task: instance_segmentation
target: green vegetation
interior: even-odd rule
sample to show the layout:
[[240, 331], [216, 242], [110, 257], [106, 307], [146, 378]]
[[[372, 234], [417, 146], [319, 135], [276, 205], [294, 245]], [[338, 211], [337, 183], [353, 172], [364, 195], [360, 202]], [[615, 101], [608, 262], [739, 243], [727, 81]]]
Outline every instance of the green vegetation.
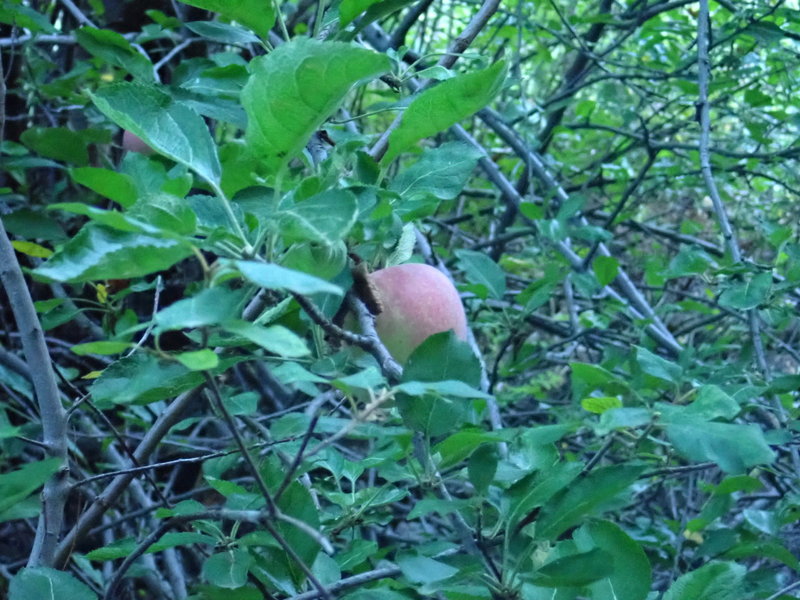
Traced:
[[318, 0], [0, 0], [1, 157], [0, 161], [0, 597], [12, 600], [259, 600], [787, 600], [800, 597], [800, 183], [798, 163], [800, 16], [796, 0], [508, 0]]

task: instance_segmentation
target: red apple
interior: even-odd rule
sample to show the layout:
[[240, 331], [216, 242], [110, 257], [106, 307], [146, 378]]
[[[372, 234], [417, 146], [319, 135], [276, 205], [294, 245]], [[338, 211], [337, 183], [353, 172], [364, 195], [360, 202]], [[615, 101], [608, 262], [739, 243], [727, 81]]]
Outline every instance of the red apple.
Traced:
[[464, 341], [467, 336], [467, 320], [458, 292], [448, 278], [435, 268], [424, 264], [403, 264], [382, 269], [368, 275], [383, 310], [376, 318], [376, 331], [389, 352], [401, 364], [405, 363], [413, 351], [427, 338], [436, 333], [451, 330]]
[[155, 151], [139, 137], [133, 133], [125, 129], [122, 139], [122, 146], [125, 150], [140, 153], [146, 155], [152, 155]]

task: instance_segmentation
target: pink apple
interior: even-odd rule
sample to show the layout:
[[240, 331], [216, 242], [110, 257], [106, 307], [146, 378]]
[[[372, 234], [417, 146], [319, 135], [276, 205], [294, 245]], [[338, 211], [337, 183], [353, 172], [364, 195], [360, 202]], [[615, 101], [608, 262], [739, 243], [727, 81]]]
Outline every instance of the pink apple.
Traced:
[[467, 336], [467, 320], [458, 292], [447, 277], [435, 268], [424, 264], [405, 264], [381, 269], [369, 275], [383, 309], [376, 319], [376, 330], [381, 340], [398, 363], [405, 363], [413, 351], [427, 338], [436, 333], [451, 330], [464, 341]]
[[125, 150], [140, 153], [146, 155], [152, 155], [155, 151], [139, 137], [133, 133], [127, 130], [124, 130], [122, 141], [122, 146]]

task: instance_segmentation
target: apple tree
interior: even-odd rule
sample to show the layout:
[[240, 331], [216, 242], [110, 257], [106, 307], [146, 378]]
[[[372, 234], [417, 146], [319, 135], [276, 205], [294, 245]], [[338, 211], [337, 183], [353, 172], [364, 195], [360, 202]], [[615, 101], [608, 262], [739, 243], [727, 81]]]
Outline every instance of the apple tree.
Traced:
[[0, 598], [183, 599], [711, 600], [795, 598], [800, 585], [800, 404], [800, 256], [798, 146], [800, 22], [797, 0], [601, 0], [595, 1], [325, 0], [1, 0], [0, 156]]

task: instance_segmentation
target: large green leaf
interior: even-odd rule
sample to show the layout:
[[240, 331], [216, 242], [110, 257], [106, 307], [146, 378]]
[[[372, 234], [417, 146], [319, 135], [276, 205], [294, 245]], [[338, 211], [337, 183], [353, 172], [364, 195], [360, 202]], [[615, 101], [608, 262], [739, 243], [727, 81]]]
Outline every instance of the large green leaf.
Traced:
[[397, 560], [398, 565], [402, 572], [405, 578], [413, 583], [431, 583], [443, 580], [452, 577], [458, 573], [459, 569], [445, 563], [428, 557], [415, 554], [401, 554]]
[[78, 165], [85, 165], [89, 163], [88, 143], [109, 143], [111, 135], [106, 131], [95, 129], [87, 129], [75, 131], [65, 127], [30, 127], [23, 132], [20, 139], [23, 143], [42, 156]]
[[459, 76], [423, 91], [413, 100], [404, 113], [400, 125], [390, 134], [388, 150], [381, 163], [387, 164], [405, 150], [420, 140], [440, 132], [461, 120], [470, 116], [487, 105], [500, 90], [506, 74], [506, 65], [502, 60], [485, 69]]
[[[480, 366], [470, 346], [456, 337], [451, 330], [430, 336], [410, 356], [403, 373], [403, 386], [408, 386], [411, 392], [422, 394], [413, 396], [402, 394], [398, 396], [397, 404], [406, 426], [433, 436], [454, 431], [463, 420], [468, 406], [463, 396], [477, 397], [480, 380]], [[444, 382], [444, 387], [431, 387], [428, 394], [424, 383]], [[448, 391], [453, 392], [454, 399], [446, 397]], [[468, 386], [459, 386], [458, 381]]]
[[581, 587], [607, 577], [613, 573], [614, 567], [613, 555], [600, 548], [594, 548], [588, 551], [561, 557], [539, 568], [532, 578], [534, 583], [539, 586], [556, 588], [563, 587]]
[[380, 0], [342, 0], [339, 6], [340, 25], [343, 29], [360, 14], [372, 5], [382, 1]]
[[271, 0], [180, 0], [184, 3], [207, 10], [216, 12], [230, 20], [236, 21], [246, 26], [263, 38], [266, 38], [276, 19], [274, 4]]
[[506, 526], [509, 532], [514, 532], [531, 512], [548, 502], [552, 497], [574, 481], [581, 471], [582, 465], [578, 463], [558, 463], [544, 469], [535, 471], [516, 482], [509, 489], [503, 504], [503, 517], [508, 521]]
[[705, 385], [698, 389], [695, 399], [689, 405], [679, 405], [667, 403], [658, 403], [656, 407], [660, 414], [660, 421], [668, 423], [696, 423], [700, 421], [709, 421], [720, 418], [725, 419], [732, 419], [740, 412], [740, 406], [732, 397], [716, 385]]
[[52, 25], [46, 16], [17, 1], [3, 0], [0, 4], [0, 23], [29, 29], [35, 32], [57, 33], [58, 30]]
[[463, 249], [458, 249], [456, 253], [460, 266], [464, 271], [470, 283], [479, 288], [478, 295], [485, 298], [487, 294], [494, 299], [501, 300], [505, 292], [506, 286], [505, 273], [492, 258], [481, 252]]
[[296, 38], [266, 55], [251, 62], [252, 75], [242, 93], [242, 102], [248, 117], [246, 139], [252, 152], [264, 161], [265, 167], [274, 171], [300, 152], [312, 134], [337, 108], [353, 85], [373, 78], [390, 69], [389, 57], [353, 45], [337, 42], [322, 42], [314, 39]]
[[591, 584], [591, 600], [645, 600], [649, 593], [651, 582], [651, 565], [642, 547], [622, 530], [619, 526], [609, 521], [590, 521], [575, 532], [573, 538], [580, 550], [587, 551], [591, 548], [601, 548], [613, 557], [613, 573], [599, 581]]
[[25, 464], [15, 471], [0, 475], [0, 522], [5, 521], [4, 514], [10, 509], [30, 495], [41, 486], [54, 474], [61, 464], [62, 460], [55, 458]]
[[232, 290], [225, 287], [215, 287], [203, 290], [194, 296], [180, 300], [161, 310], [156, 314], [154, 320], [160, 331], [218, 325], [225, 321], [237, 318], [241, 314], [245, 293], [241, 290]]
[[720, 305], [730, 308], [742, 310], [749, 310], [757, 307], [765, 302], [772, 286], [772, 274], [769, 272], [765, 272], [756, 275], [746, 281], [735, 283], [723, 291], [719, 299]]
[[536, 523], [536, 536], [540, 539], [554, 539], [571, 527], [579, 523], [583, 516], [588, 514], [610, 501], [617, 495], [626, 490], [647, 468], [643, 465], [627, 463], [618, 465], [598, 468], [574, 482], [551, 501], [545, 505]]
[[280, 231], [287, 243], [302, 241], [318, 242], [330, 247], [341, 240], [355, 223], [358, 209], [356, 198], [353, 194], [345, 190], [325, 190], [309, 198], [282, 207], [278, 214]]
[[678, 364], [661, 357], [642, 347], [635, 347], [636, 353], [635, 358], [638, 365], [645, 373], [662, 380], [674, 383], [678, 383], [682, 375], [682, 368]]
[[297, 293], [304, 294], [327, 293], [340, 296], [344, 293], [339, 286], [308, 274], [272, 264], [241, 260], [232, 262], [240, 272], [242, 276], [258, 286], [270, 289], [286, 290]]
[[109, 29], [98, 29], [86, 26], [79, 29], [75, 32], [76, 39], [81, 46], [91, 54], [110, 64], [126, 70], [136, 77], [148, 81], [154, 81], [153, 65], [148, 58], [133, 48], [128, 40], [120, 34]]
[[109, 407], [115, 404], [128, 404], [135, 403], [144, 404], [173, 397], [199, 384], [204, 379], [201, 373], [191, 371], [179, 363], [164, 360], [150, 354], [138, 353], [132, 356], [121, 359], [111, 364], [91, 386], [92, 397], [99, 407]]
[[232, 548], [212, 555], [204, 561], [202, 572], [205, 579], [209, 582], [222, 588], [238, 589], [247, 583], [248, 571], [253, 562], [253, 557], [245, 549]]
[[97, 600], [97, 595], [85, 584], [75, 578], [71, 574], [47, 567], [22, 568], [11, 581], [8, 600]]
[[203, 118], [185, 105], [174, 101], [170, 95], [158, 87], [123, 82], [99, 89], [90, 95], [98, 109], [119, 126], [135, 134], [156, 151], [190, 168], [207, 181], [216, 183], [220, 180], [221, 169], [216, 148]]
[[83, 228], [68, 242], [43, 264], [34, 270], [35, 274], [55, 281], [68, 282], [77, 282], [104, 279], [118, 279], [139, 277], [166, 269], [187, 256], [192, 252], [189, 246], [170, 239], [162, 239], [139, 233], [122, 232], [99, 226], [90, 225]]
[[766, 443], [762, 430], [755, 424], [734, 424], [697, 421], [673, 423], [666, 426], [666, 432], [676, 450], [691, 460], [700, 462], [707, 461], [715, 462], [724, 471], [730, 473], [741, 473], [753, 466], [772, 463], [776, 455]]
[[742, 587], [746, 573], [746, 567], [735, 563], [725, 562], [712, 562], [679, 577], [665, 594], [662, 600], [729, 600], [742, 597]]
[[244, 321], [234, 320], [226, 323], [223, 326], [227, 331], [239, 335], [269, 351], [280, 356], [291, 357], [298, 357], [307, 356], [310, 352], [304, 340], [288, 329], [279, 325], [265, 327]]
[[482, 154], [478, 149], [459, 142], [449, 142], [435, 148], [426, 149], [415, 163], [397, 175], [390, 184], [390, 189], [400, 195], [402, 200], [397, 206], [396, 211], [402, 217], [409, 219], [404, 215], [410, 215], [416, 218], [434, 213], [440, 200], [449, 200], [454, 198], [461, 192]]
[[89, 188], [97, 193], [118, 203], [123, 207], [130, 207], [136, 201], [137, 193], [135, 184], [130, 176], [103, 168], [93, 167], [79, 167], [70, 171], [73, 181]]

